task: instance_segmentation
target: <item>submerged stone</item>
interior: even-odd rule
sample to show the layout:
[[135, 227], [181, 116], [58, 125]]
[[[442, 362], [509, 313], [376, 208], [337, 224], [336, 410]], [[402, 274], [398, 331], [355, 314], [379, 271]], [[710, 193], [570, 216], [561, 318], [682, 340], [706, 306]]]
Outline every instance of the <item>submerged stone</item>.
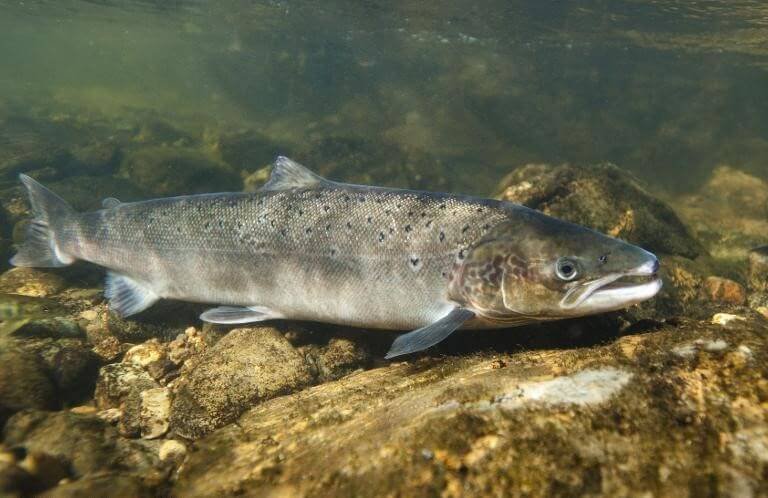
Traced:
[[192, 369], [178, 380], [171, 409], [171, 422], [173, 430], [184, 437], [196, 438], [234, 420], [243, 412], [255, 404], [282, 394], [293, 392], [312, 383], [313, 377], [309, 366], [304, 357], [273, 327], [234, 329], [207, 351], [202, 354]]
[[694, 258], [704, 252], [700, 243], [693, 238], [671, 207], [648, 192], [628, 173], [611, 164], [606, 164], [584, 167], [566, 165], [554, 167], [549, 165], [531, 164], [517, 169], [505, 177], [500, 184], [498, 197], [539, 210], [549, 215], [579, 224], [628, 241], [653, 252]]

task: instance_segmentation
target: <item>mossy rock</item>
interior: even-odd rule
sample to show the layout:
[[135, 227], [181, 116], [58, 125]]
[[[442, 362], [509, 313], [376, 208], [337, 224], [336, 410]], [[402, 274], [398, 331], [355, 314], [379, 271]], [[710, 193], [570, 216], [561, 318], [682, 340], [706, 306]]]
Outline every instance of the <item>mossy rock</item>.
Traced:
[[295, 159], [320, 174], [334, 180], [358, 184], [434, 190], [444, 190], [448, 188], [445, 172], [440, 162], [435, 158], [426, 153], [406, 151], [391, 143], [373, 141], [352, 137], [329, 137], [312, 143], [304, 150], [297, 152]]
[[194, 149], [160, 146], [162, 147], [148, 147], [127, 153], [121, 164], [119, 172], [122, 177], [128, 178], [140, 187], [155, 196], [166, 196], [227, 191], [238, 191], [242, 189], [242, 179], [230, 166], [213, 161]]
[[497, 197], [533, 208], [552, 216], [586, 226], [641, 246], [648, 250], [660, 253], [695, 258], [704, 253], [704, 248], [691, 234], [672, 209], [668, 205], [645, 190], [634, 177], [612, 164], [604, 164], [581, 167], [568, 165], [556, 166], [532, 164], [514, 170], [501, 182]]

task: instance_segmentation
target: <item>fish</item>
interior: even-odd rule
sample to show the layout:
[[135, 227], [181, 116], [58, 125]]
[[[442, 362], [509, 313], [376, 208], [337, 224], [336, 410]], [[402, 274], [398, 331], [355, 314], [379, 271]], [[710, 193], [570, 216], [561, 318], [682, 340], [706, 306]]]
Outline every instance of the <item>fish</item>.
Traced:
[[348, 184], [325, 179], [293, 160], [282, 156], [276, 159], [268, 182], [255, 193], [211, 193], [132, 202], [107, 199], [100, 210], [78, 214], [61, 198], [28, 176], [19, 175], [29, 195], [32, 217], [25, 240], [10, 263], [23, 267], [62, 267], [82, 259], [107, 269], [105, 295], [113, 312], [126, 317], [141, 312], [162, 298], [217, 305], [199, 315], [204, 322], [229, 325], [284, 319], [323, 322], [370, 329], [412, 330], [395, 338], [386, 359], [429, 349], [460, 328], [488, 329], [570, 318], [622, 309], [653, 297], [661, 288], [658, 257], [640, 247], [510, 202], [465, 195]]

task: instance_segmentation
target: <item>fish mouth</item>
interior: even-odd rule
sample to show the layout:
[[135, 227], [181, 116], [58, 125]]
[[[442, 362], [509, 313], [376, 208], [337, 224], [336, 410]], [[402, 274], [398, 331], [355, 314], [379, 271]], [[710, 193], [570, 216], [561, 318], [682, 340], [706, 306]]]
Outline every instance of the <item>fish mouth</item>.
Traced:
[[590, 313], [618, 310], [641, 302], [651, 298], [657, 294], [662, 286], [662, 281], [658, 274], [658, 263], [649, 268], [643, 268], [628, 273], [608, 275], [583, 284], [568, 291], [559, 304], [563, 309], [572, 311]]

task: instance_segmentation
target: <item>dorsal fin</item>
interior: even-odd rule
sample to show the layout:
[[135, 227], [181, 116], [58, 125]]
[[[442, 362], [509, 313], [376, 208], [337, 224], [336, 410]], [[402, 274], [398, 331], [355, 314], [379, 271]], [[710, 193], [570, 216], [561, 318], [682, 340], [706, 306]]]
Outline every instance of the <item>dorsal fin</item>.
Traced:
[[113, 208], [121, 204], [121, 201], [113, 197], [109, 197], [102, 200], [102, 206], [104, 209], [108, 209]]
[[334, 183], [314, 173], [307, 168], [296, 162], [284, 156], [278, 156], [275, 160], [269, 181], [260, 189], [265, 191], [286, 190], [296, 188], [310, 188], [333, 184]]

